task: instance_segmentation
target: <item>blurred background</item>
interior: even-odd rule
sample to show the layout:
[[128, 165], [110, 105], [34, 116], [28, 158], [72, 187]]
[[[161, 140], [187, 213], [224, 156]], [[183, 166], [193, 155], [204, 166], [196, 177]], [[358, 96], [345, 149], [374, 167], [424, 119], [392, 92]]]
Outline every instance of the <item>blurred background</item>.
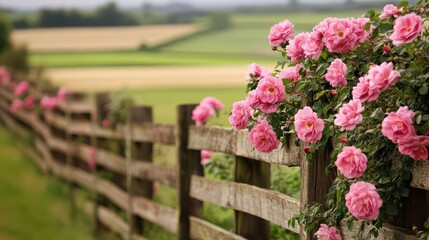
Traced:
[[[222, 115], [214, 122], [225, 126], [232, 103], [245, 98], [245, 76], [248, 64], [255, 62], [272, 70], [283, 56], [271, 50], [267, 38], [271, 25], [288, 18], [295, 26], [295, 34], [310, 30], [319, 22], [327, 17], [358, 17], [372, 9], [380, 11], [385, 4], [397, 1], [367, 0], [226, 0], [209, 1], [187, 0], [174, 1], [164, 0], [122, 0], [118, 1], [96, 0], [0, 0], [0, 64], [27, 78], [41, 78], [54, 85], [90, 92], [107, 91], [126, 93], [140, 103], [154, 106], [154, 122], [171, 124], [175, 122], [175, 105], [185, 103], [197, 103], [206, 96], [213, 96], [221, 100], [226, 106]], [[71, 222], [64, 211], [66, 202], [61, 201], [61, 184], [39, 177], [35, 170], [25, 162], [16, 160], [21, 158], [18, 151], [11, 147], [12, 138], [4, 129], [0, 129], [0, 228], [0, 240], [17, 239], [92, 239], [87, 218]], [[221, 225], [231, 214], [213, 209], [212, 217]], [[169, 235], [157, 235], [156, 239], [169, 239]], [[290, 239], [279, 233], [280, 239]], [[296, 184], [297, 180], [292, 178], [290, 184]]]

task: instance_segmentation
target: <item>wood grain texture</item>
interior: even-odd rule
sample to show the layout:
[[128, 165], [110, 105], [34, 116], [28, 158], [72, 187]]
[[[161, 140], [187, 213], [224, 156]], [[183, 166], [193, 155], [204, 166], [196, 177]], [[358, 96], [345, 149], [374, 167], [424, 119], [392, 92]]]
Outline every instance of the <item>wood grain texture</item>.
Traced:
[[199, 127], [191, 126], [189, 135], [190, 134], [188, 146], [189, 149], [200, 150], [204, 149], [217, 152], [221, 152], [262, 161], [274, 164], [278, 164], [290, 166], [297, 166], [300, 164], [300, 160], [303, 156], [297, 147], [293, 146], [287, 149], [284, 149], [280, 147], [269, 154], [259, 152], [252, 147], [248, 139], [248, 131], [244, 130], [238, 131], [231, 128], [219, 127]]
[[423, 189], [425, 190], [429, 190], [429, 161], [415, 161], [414, 160], [413, 165], [411, 170], [412, 176], [411, 186], [417, 188]]
[[[378, 240], [417, 240], [420, 238], [418, 238], [411, 232], [405, 230], [401, 228], [396, 227], [389, 224], [385, 223], [381, 229], [379, 231], [379, 235], [377, 239]], [[351, 230], [350, 232], [347, 227], [345, 222], [343, 221], [341, 225], [341, 229], [343, 237], [344, 240], [353, 240], [360, 226], [360, 222], [358, 222], [354, 223], [352, 232]], [[369, 230], [369, 229], [368, 225], [365, 230], [365, 234], [367, 234]]]
[[230, 232], [218, 226], [199, 218], [193, 217], [191, 215], [190, 220], [190, 237], [191, 239], [200, 240], [244, 240], [247, 239], [240, 236]]
[[[113, 212], [107, 208], [105, 207], [98, 207], [97, 210], [97, 217], [102, 224], [107, 227], [112, 231], [116, 233], [121, 236], [122, 239], [128, 239], [128, 236], [129, 228], [126, 222], [119, 217]], [[145, 238], [141, 236], [134, 234], [131, 237], [131, 239], [136, 240], [145, 240]]]
[[275, 191], [264, 189], [246, 184], [217, 180], [211, 180], [198, 176], [193, 175], [191, 182], [191, 197], [207, 202], [209, 202], [220, 206], [230, 208], [251, 214], [257, 216], [295, 232], [299, 232], [299, 227], [293, 228], [288, 225], [288, 221], [293, 215], [298, 213], [300, 208], [299, 200]]

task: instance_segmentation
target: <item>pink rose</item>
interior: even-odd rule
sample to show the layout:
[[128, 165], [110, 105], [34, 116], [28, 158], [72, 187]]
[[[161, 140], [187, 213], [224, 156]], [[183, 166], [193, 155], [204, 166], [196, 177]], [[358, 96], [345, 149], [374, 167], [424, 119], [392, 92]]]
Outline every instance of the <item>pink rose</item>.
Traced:
[[103, 119], [102, 122], [102, 126], [105, 128], [109, 128], [110, 126], [110, 119]]
[[395, 46], [412, 42], [413, 40], [419, 36], [422, 30], [423, 21], [421, 17], [414, 13], [411, 13], [400, 17], [395, 20], [394, 24], [393, 33], [389, 38]]
[[342, 126], [341, 131], [348, 130], [353, 130], [356, 126], [358, 124], [362, 122], [363, 118], [361, 113], [364, 111], [364, 107], [362, 107], [362, 105], [361, 101], [356, 99], [357, 100], [352, 100], [347, 103], [348, 104], [343, 104], [341, 108], [339, 109], [339, 113], [335, 115], [335, 119], [334, 124], [337, 126]]
[[61, 102], [66, 100], [66, 97], [69, 92], [67, 88], [62, 87], [62, 88], [59, 89], [57, 93], [57, 97], [60, 102], [61, 100]]
[[400, 75], [399, 71], [393, 69], [393, 64], [392, 62], [386, 63], [388, 62], [384, 62], [380, 65], [372, 65], [369, 70], [368, 72], [368, 76], [370, 79], [372, 83], [376, 87], [381, 91], [379, 92], [385, 91], [387, 88], [396, 84], [396, 80], [400, 77]]
[[353, 19], [352, 21], [354, 25], [354, 32], [356, 35], [358, 39], [358, 42], [361, 43], [368, 39], [368, 38], [372, 33], [374, 28], [375, 28], [372, 24], [367, 32], [366, 28], [365, 30], [365, 25], [371, 20], [368, 18], [355, 18], [357, 19]]
[[205, 165], [209, 163], [210, 159], [212, 156], [212, 152], [207, 150], [202, 150], [201, 153], [201, 165]]
[[314, 27], [313, 30], [314, 32], [318, 32], [322, 34], [322, 36], [324, 36], [328, 30], [331, 23], [337, 20], [337, 18], [328, 17]]
[[286, 50], [287, 56], [291, 57], [291, 61], [293, 62], [297, 62], [305, 59], [305, 55], [306, 56], [304, 52], [303, 45], [307, 38], [309, 34], [309, 33], [304, 32], [299, 34], [293, 39], [289, 41], [289, 45], [286, 46]]
[[20, 82], [15, 88], [14, 91], [15, 96], [21, 96], [26, 93], [30, 85], [29, 82], [25, 81]]
[[10, 110], [11, 112], [15, 112], [24, 108], [24, 104], [22, 100], [18, 99], [16, 99], [11, 103]]
[[413, 111], [408, 109], [408, 107], [400, 107], [397, 112], [390, 112], [388, 116], [382, 121], [382, 127], [381, 131], [383, 135], [395, 143], [408, 141], [410, 138], [416, 135], [416, 132], [412, 124], [412, 118], [415, 114]]
[[278, 107], [277, 104], [263, 103], [261, 103], [259, 107], [261, 111], [267, 114], [273, 113], [277, 111]]
[[337, 157], [335, 164], [340, 172], [347, 178], [357, 178], [362, 176], [365, 171], [367, 167], [367, 159], [366, 155], [362, 153], [361, 149], [356, 148], [352, 146], [345, 146], [342, 151]]
[[282, 79], [288, 79], [292, 82], [296, 82], [301, 76], [299, 72], [302, 66], [302, 64], [298, 64], [292, 67], [286, 68], [288, 69], [283, 69], [279, 74], [279, 78]]
[[307, 106], [302, 109], [298, 111], [294, 117], [294, 121], [295, 129], [300, 140], [314, 144], [322, 138], [322, 134], [324, 129], [324, 122], [322, 119], [318, 118], [317, 113], [313, 112], [313, 110]]
[[207, 97], [206, 97], [202, 100], [200, 104], [204, 104], [207, 103], [207, 104], [212, 106], [215, 110], [220, 110], [224, 108], [224, 106], [221, 101], [213, 97], [209, 96]]
[[349, 191], [345, 196], [346, 200], [346, 205], [350, 213], [358, 220], [367, 220], [371, 221], [377, 218], [379, 214], [379, 209], [382, 205], [382, 200], [376, 190], [375, 186], [367, 182], [359, 181], [352, 184]]
[[318, 230], [315, 234], [316, 238], [319, 240], [342, 240], [342, 238], [340, 234], [338, 232], [337, 228], [333, 227], [329, 227], [329, 226], [325, 224], [321, 224], [319, 229]]
[[415, 160], [427, 160], [428, 158], [428, 151], [426, 147], [427, 146], [429, 145], [429, 136], [413, 136], [408, 139], [408, 140], [399, 142], [399, 151], [401, 154], [406, 155], [414, 159]]
[[274, 104], [285, 99], [285, 88], [283, 84], [282, 80], [279, 79], [274, 77], [268, 76], [267, 76], [260, 81], [256, 89], [256, 93], [258, 98], [261, 103], [265, 103]]
[[9, 72], [5, 66], [0, 66], [0, 85], [8, 85], [11, 81], [11, 77]]
[[357, 35], [356, 35], [353, 22], [349, 19], [340, 19], [334, 18], [330, 20], [327, 27], [323, 35], [324, 42], [327, 47], [329, 52], [345, 54], [351, 50], [359, 40]]
[[34, 99], [30, 94], [29, 97], [28, 95], [24, 101], [23, 106], [23, 107], [28, 110], [32, 110], [34, 105]]
[[96, 166], [95, 153], [96, 155], [96, 148], [93, 146], [89, 146], [88, 149], [89, 153], [88, 151], [88, 167], [89, 167], [91, 171], [95, 170]]
[[193, 110], [192, 115], [192, 120], [194, 120], [195, 121], [197, 126], [202, 126], [208, 119], [214, 115], [215, 115], [215, 111], [212, 106], [206, 103], [202, 104], [200, 104]]
[[250, 142], [252, 145], [254, 147], [259, 151], [263, 152], [268, 153], [272, 151], [277, 148], [280, 142], [277, 138], [277, 136], [272, 127], [267, 121], [268, 120], [262, 120], [262, 121], [254, 126], [249, 133], [248, 137], [249, 137]]
[[371, 102], [377, 99], [380, 93], [380, 89], [372, 83], [371, 79], [366, 75], [364, 76], [359, 78], [359, 83], [352, 89], [353, 100], [359, 100], [362, 102]]
[[56, 108], [58, 104], [58, 100], [57, 97], [51, 97], [45, 96], [41, 99], [40, 103], [40, 107], [43, 109], [52, 110]]
[[270, 71], [266, 68], [259, 65], [255, 63], [251, 63], [253, 64], [248, 65], [248, 70], [246, 76], [246, 80], [249, 81], [254, 78], [258, 79], [258, 80], [266, 76], [267, 76], [271, 75]]
[[304, 43], [302, 46], [304, 53], [307, 57], [310, 57], [315, 60], [319, 58], [323, 49], [324, 45], [323, 41], [322, 40], [322, 35], [320, 32], [314, 31], [309, 34]]
[[403, 9], [403, 8], [398, 9], [395, 5], [391, 4], [388, 4], [384, 6], [382, 13], [379, 17], [381, 19], [388, 19], [392, 17], [398, 18], [401, 13], [402, 15]]
[[247, 97], [246, 100], [246, 101], [251, 108], [256, 108], [260, 106], [260, 104], [261, 104], [257, 95], [256, 90], [253, 90], [249, 92]]
[[330, 85], [334, 87], [341, 86], [343, 87], [347, 85], [347, 72], [348, 70], [346, 64], [343, 63], [341, 59], [335, 59], [334, 62], [333, 60], [327, 70], [327, 74], [325, 76], [326, 82], [327, 80], [330, 84]]
[[276, 24], [271, 27], [270, 32], [268, 36], [269, 43], [273, 46], [277, 47], [280, 46], [290, 40], [294, 34], [293, 25], [290, 21], [286, 20], [283, 21]]
[[249, 116], [250, 116], [252, 112], [252, 108], [248, 105], [247, 101], [239, 101], [234, 103], [233, 102], [232, 112], [229, 118], [230, 123], [234, 128], [238, 130], [244, 129], [248, 126]]

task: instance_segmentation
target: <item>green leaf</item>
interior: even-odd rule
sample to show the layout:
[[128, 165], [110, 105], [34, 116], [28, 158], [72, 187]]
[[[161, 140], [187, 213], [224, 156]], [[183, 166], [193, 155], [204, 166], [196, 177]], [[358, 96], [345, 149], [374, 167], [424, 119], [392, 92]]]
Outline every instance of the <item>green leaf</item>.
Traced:
[[369, 31], [371, 27], [371, 23], [369, 22], [365, 24], [365, 30], [368, 31]]
[[424, 84], [419, 90], [420, 95], [427, 95], [428, 93], [428, 88], [429, 90], [428, 84]]
[[427, 230], [428, 228], [429, 230], [429, 218], [425, 221], [424, 226]]
[[401, 197], [408, 197], [409, 193], [409, 189], [405, 187], [401, 187], [399, 190], [399, 193]]
[[397, 6], [397, 8], [405, 7], [409, 5], [409, 2], [407, 1], [404, 1], [400, 2]]
[[322, 51], [321, 55], [324, 60], [326, 60], [328, 56], [328, 55], [326, 51]]
[[394, 216], [398, 215], [398, 210], [396, 206], [392, 204], [388, 204], [387, 206], [386, 204], [386, 213], [390, 215]]

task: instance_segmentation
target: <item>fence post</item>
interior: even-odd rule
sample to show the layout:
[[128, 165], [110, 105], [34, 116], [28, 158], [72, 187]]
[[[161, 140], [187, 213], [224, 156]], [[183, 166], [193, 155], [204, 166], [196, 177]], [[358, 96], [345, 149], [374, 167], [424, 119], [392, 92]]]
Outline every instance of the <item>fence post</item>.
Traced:
[[[235, 172], [234, 174], [235, 182], [248, 184], [260, 187], [270, 189], [270, 164], [265, 162], [257, 161], [252, 159], [241, 157], [236, 156], [235, 161]], [[270, 223], [263, 219], [253, 215], [239, 211], [235, 211], [235, 230], [236, 234], [240, 235], [248, 239], [253, 240], [259, 240], [270, 239]]]
[[[91, 120], [92, 124], [92, 130], [93, 134], [91, 137], [91, 145], [97, 150], [100, 146], [99, 142], [97, 138], [94, 134], [94, 131], [108, 115], [108, 111], [107, 104], [111, 102], [110, 93], [106, 92], [96, 94], [95, 99], [95, 113]], [[98, 218], [98, 210], [100, 203], [99, 194], [98, 196], [97, 191], [93, 191], [93, 230], [95, 235], [101, 228], [101, 224]], [[94, 179], [94, 188], [96, 188], [97, 163], [95, 166], [92, 172]]]
[[[319, 149], [312, 153], [312, 159], [310, 163], [305, 158], [301, 159], [301, 200], [300, 198], [301, 209], [308, 205], [315, 203], [324, 203], [327, 194], [332, 184], [336, 177], [336, 172], [333, 170], [330, 171], [329, 175], [326, 175], [325, 170], [330, 164], [330, 155], [332, 151], [332, 145], [328, 142], [324, 149]], [[314, 233], [312, 232], [307, 235], [304, 230], [304, 226], [301, 226], [300, 239], [312, 239]], [[303, 151], [301, 157], [306, 155]], [[316, 230], [319, 226], [315, 226]]]
[[[129, 191], [130, 197], [135, 195], [144, 197], [148, 199], [151, 199], [153, 195], [153, 182], [146, 180], [139, 179], [132, 177], [131, 189], [127, 191]], [[153, 158], [153, 144], [144, 142], [132, 142], [132, 156], [133, 160], [148, 162], [152, 162]], [[132, 108], [131, 113], [131, 125], [134, 126], [152, 123], [152, 107], [144, 106], [138, 106]], [[142, 235], [144, 230], [143, 227], [143, 219], [137, 216], [133, 216], [133, 224], [132, 229], [138, 234]]]
[[[65, 133], [65, 141], [67, 142], [66, 163], [67, 174], [70, 175], [71, 169], [73, 166], [73, 150], [74, 152], [72, 137], [70, 132], [68, 128]], [[71, 210], [70, 215], [73, 220], [75, 217], [76, 210], [75, 195], [75, 186], [73, 182], [69, 181], [69, 185], [70, 203]], [[67, 126], [69, 126], [72, 121], [72, 113], [70, 108], [68, 107], [72, 99], [72, 95], [68, 95], [67, 97], [66, 95], [66, 100], [65, 117], [67, 122]]]
[[196, 105], [178, 105], [177, 110], [176, 137], [176, 143], [178, 162], [178, 171], [179, 169], [178, 183], [179, 215], [178, 236], [178, 240], [186, 240], [190, 239], [190, 227], [189, 216], [199, 216], [203, 202], [190, 198], [190, 191], [191, 177], [193, 174], [203, 176], [204, 172], [203, 168], [200, 163], [201, 158], [200, 151], [188, 150], [189, 126], [195, 124], [191, 118], [192, 112]]

